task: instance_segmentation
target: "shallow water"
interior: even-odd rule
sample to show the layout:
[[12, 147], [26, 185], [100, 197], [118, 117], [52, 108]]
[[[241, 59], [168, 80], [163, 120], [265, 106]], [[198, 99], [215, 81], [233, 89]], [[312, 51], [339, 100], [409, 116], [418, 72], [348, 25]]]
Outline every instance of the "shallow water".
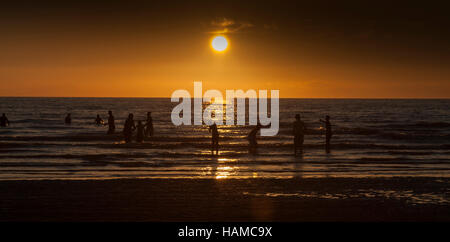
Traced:
[[[280, 178], [303, 177], [374, 177], [415, 176], [450, 177], [450, 100], [370, 100], [348, 99], [280, 99], [280, 131], [276, 137], [260, 137], [258, 155], [248, 155], [245, 137], [251, 128], [247, 126], [219, 126], [221, 151], [219, 157], [211, 157], [209, 148], [210, 136], [207, 126], [174, 126], [169, 119], [173, 105], [169, 99], [121, 98], [0, 98], [0, 112], [6, 113], [11, 123], [10, 127], [0, 129], [0, 179], [94, 179], [154, 177], [183, 178], [224, 178], [273, 177]], [[125, 118], [131, 111], [137, 120], [144, 120], [147, 111], [152, 111], [156, 136], [142, 144], [123, 144], [120, 132]], [[293, 157], [291, 127], [295, 113], [300, 113], [308, 128], [308, 133], [305, 138], [305, 153], [301, 156]], [[319, 120], [329, 114], [333, 125], [332, 153], [324, 152], [324, 132]], [[94, 125], [95, 116], [99, 114], [107, 121], [107, 110], [112, 110], [116, 119], [116, 135], [106, 135], [107, 127]], [[72, 113], [72, 126], [63, 125], [66, 112]]]

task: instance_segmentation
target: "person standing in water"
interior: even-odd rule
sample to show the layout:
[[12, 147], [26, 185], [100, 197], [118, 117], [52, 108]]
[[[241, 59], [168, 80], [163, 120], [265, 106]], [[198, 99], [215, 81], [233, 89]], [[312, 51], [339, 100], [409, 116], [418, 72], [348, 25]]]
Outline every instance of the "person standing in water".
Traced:
[[249, 142], [249, 153], [252, 154], [256, 154], [257, 152], [257, 141], [256, 137], [257, 133], [261, 128], [262, 127], [260, 123], [258, 123], [250, 132], [247, 138]]
[[114, 134], [115, 132], [115, 121], [114, 117], [112, 113], [112, 111], [108, 111], [108, 116], [109, 114], [108, 121], [108, 129], [107, 134]]
[[70, 125], [72, 120], [71, 118], [71, 114], [69, 112], [65, 118], [65, 123], [66, 125]]
[[134, 117], [132, 113], [131, 112], [125, 122], [123, 131], [126, 144], [131, 142], [133, 132], [136, 128], [134, 121]]
[[297, 151], [298, 147], [300, 149], [300, 153], [303, 153], [303, 151], [304, 135], [306, 131], [306, 127], [303, 121], [302, 122], [299, 114], [296, 114], [295, 117], [296, 120], [293, 125], [294, 145], [294, 154], [297, 155]]
[[153, 126], [153, 121], [151, 116], [151, 112], [148, 112], [147, 114], [147, 118], [145, 126], [146, 127], [145, 130], [145, 137], [149, 137], [153, 136], [154, 129]]
[[138, 143], [142, 143], [144, 139], [144, 124], [143, 126], [142, 121], [138, 121], [137, 128], [136, 140]]
[[97, 116], [95, 120], [96, 125], [99, 126], [104, 124], [104, 122], [99, 115], [98, 113]]
[[10, 126], [10, 122], [9, 122], [8, 118], [7, 118], [5, 113], [4, 112], [0, 118], [0, 127], [3, 127]]
[[212, 134], [212, 145], [211, 147], [212, 155], [214, 155], [214, 150], [216, 150], [216, 155], [217, 155], [220, 153], [218, 152], [219, 148], [219, 134], [218, 129], [216, 124], [214, 123], [213, 125], [209, 126], [209, 132], [213, 133]]
[[324, 123], [325, 125], [326, 134], [326, 138], [325, 147], [327, 152], [331, 151], [330, 150], [330, 142], [332, 135], [332, 131], [331, 126], [332, 126], [330, 122], [330, 116], [326, 115], [325, 121], [321, 119], [320, 118], [320, 122]]

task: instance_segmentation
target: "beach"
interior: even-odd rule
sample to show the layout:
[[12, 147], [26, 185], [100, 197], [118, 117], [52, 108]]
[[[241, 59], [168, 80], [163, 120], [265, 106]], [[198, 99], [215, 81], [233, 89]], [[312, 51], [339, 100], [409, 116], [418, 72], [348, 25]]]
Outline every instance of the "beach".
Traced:
[[444, 178], [403, 178], [324, 178], [292, 179], [122, 179], [100, 180], [45, 180], [23, 181], [0, 181], [0, 221], [132, 221], [173, 222], [254, 221], [280, 221], [284, 222], [329, 221], [450, 221], [450, 207], [448, 200], [450, 193], [449, 185], [450, 179]]

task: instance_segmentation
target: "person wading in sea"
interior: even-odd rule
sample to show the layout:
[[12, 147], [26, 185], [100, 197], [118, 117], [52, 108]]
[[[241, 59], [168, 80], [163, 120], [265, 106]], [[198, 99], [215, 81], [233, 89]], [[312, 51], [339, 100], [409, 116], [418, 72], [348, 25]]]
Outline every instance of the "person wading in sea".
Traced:
[[115, 121], [114, 117], [112, 113], [112, 111], [108, 111], [108, 116], [109, 114], [108, 121], [108, 129], [107, 134], [114, 134], [115, 132]]
[[320, 118], [320, 122], [324, 123], [325, 125], [326, 136], [325, 143], [325, 148], [327, 153], [330, 152], [330, 148], [331, 148], [330, 144], [332, 135], [332, 126], [330, 122], [330, 116], [326, 115], [325, 121], [321, 119]]
[[249, 142], [249, 153], [252, 154], [256, 154], [257, 152], [257, 141], [256, 137], [257, 133], [261, 128], [262, 127], [260, 123], [258, 123], [250, 132], [248, 136], [247, 135], [247, 139]]
[[70, 125], [72, 120], [71, 118], [71, 114], [69, 112], [65, 118], [65, 123], [66, 125]]
[[10, 126], [10, 122], [9, 122], [8, 118], [7, 118], [5, 113], [4, 112], [0, 118], [0, 127], [3, 127]]
[[152, 137], [153, 135], [154, 130], [152, 117], [151, 116], [151, 112], [148, 112], [147, 114], [147, 118], [145, 126], [145, 135], [146, 139], [148, 137]]
[[95, 120], [95, 124], [98, 126], [105, 124], [104, 123], [103, 119], [101, 118], [99, 114], [97, 114], [97, 116]]
[[306, 127], [303, 121], [302, 122], [299, 114], [296, 114], [295, 117], [296, 120], [293, 125], [294, 145], [294, 154], [297, 155], [297, 149], [301, 150], [300, 151], [300, 153], [303, 153], [303, 151], [304, 135], [306, 131]]
[[134, 121], [134, 117], [132, 113], [131, 112], [125, 122], [123, 132], [126, 144], [131, 142], [133, 132], [136, 128]]
[[142, 143], [144, 139], [144, 126], [142, 122], [142, 121], [139, 120], [137, 125], [137, 129], [136, 140], [138, 143]]
[[214, 123], [213, 125], [209, 126], [209, 132], [213, 133], [212, 134], [212, 143], [211, 150], [213, 156], [214, 154], [214, 150], [216, 150], [216, 155], [220, 154], [219, 153], [219, 134], [218, 129], [216, 124]]

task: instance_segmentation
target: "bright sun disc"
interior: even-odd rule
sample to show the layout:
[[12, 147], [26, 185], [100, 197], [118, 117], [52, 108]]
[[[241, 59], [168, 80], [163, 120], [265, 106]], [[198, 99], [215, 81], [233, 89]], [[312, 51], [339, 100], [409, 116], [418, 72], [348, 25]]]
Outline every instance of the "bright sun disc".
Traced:
[[226, 38], [222, 36], [218, 36], [214, 38], [211, 43], [213, 49], [220, 52], [226, 50], [227, 46], [228, 46], [228, 42]]

